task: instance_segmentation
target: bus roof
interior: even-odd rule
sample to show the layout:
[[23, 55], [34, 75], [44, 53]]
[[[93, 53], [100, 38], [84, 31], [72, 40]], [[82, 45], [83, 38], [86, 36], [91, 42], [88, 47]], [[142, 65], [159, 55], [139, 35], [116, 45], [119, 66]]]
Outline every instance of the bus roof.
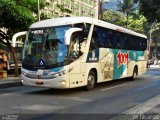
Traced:
[[55, 18], [44, 20], [34, 23], [30, 26], [31, 29], [42, 28], [56, 26], [69, 25], [79, 23], [88, 23], [96, 25], [107, 28], [117, 31], [118, 31], [129, 34], [145, 38], [148, 38], [145, 35], [141, 34], [125, 28], [121, 27], [117, 25], [116, 25], [103, 21], [92, 18], [86, 17], [64, 17], [62, 18]]

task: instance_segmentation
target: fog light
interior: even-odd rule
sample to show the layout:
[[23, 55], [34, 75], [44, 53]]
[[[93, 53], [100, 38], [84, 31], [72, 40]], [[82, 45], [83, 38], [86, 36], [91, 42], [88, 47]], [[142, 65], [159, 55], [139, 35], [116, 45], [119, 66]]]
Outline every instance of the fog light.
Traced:
[[64, 81], [60, 83], [63, 85], [65, 85], [67, 83]]
[[22, 84], [24, 81], [25, 80], [21, 80]]

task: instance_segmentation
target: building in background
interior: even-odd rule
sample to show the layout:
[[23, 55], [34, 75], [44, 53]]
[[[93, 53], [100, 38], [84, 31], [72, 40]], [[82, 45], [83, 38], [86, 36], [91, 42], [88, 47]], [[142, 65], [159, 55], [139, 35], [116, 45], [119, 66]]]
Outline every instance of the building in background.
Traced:
[[[100, 0], [46, 0], [46, 4], [47, 2], [45, 9], [41, 11], [46, 14], [48, 18], [54, 18], [52, 17], [56, 18], [58, 17], [75, 16], [83, 16], [92, 17], [97, 19], [98, 18], [99, 4]], [[65, 9], [67, 9], [71, 11], [71, 13], [68, 13], [64, 11], [62, 12], [57, 5], [61, 6]]]

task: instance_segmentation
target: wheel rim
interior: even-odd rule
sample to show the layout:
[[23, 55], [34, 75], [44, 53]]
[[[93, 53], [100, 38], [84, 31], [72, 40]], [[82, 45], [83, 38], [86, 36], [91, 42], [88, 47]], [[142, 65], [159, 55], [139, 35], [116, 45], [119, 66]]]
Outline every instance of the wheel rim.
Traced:
[[95, 79], [93, 75], [90, 74], [88, 77], [88, 85], [89, 87], [93, 87], [95, 83]]
[[137, 77], [137, 73], [135, 71], [135, 76], [134, 74], [135, 78]]
[[137, 76], [136, 70], [134, 70], [133, 78], [136, 78]]

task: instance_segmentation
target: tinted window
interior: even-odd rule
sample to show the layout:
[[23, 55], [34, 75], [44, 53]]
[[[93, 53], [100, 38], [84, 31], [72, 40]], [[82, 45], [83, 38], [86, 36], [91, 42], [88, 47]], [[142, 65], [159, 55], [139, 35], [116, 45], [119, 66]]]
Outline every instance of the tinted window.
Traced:
[[90, 49], [94, 49], [99, 47], [102, 48], [109, 48], [120, 49], [133, 50], [137, 50], [142, 51], [146, 50], [147, 46], [147, 41], [146, 39], [135, 36], [134, 36], [124, 33], [118, 31], [114, 31], [106, 28], [95, 26], [93, 31], [92, 38], [91, 42]]

